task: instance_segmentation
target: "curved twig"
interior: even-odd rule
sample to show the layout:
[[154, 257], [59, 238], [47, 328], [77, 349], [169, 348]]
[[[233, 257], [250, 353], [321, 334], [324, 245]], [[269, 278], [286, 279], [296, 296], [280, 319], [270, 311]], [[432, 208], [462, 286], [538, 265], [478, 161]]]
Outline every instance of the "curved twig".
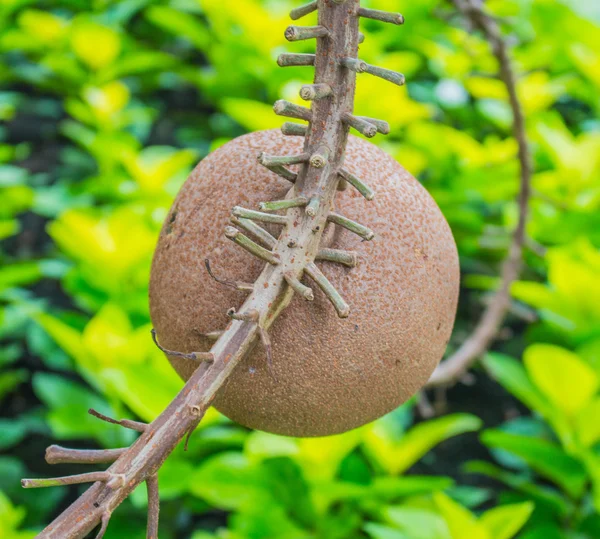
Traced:
[[513, 132], [518, 144], [518, 157], [520, 165], [520, 189], [518, 197], [519, 218], [508, 253], [502, 268], [502, 283], [471, 335], [467, 338], [456, 352], [438, 366], [428, 382], [427, 387], [447, 386], [457, 382], [462, 377], [475, 361], [487, 351], [495, 339], [510, 306], [510, 287], [520, 274], [523, 248], [526, 238], [525, 230], [529, 211], [529, 201], [531, 194], [531, 185], [532, 168], [530, 151], [525, 126], [525, 118], [516, 87], [516, 77], [509, 56], [508, 47], [495, 20], [484, 11], [480, 0], [453, 0], [456, 7], [470, 21], [473, 26], [481, 31], [489, 42], [500, 67], [500, 77], [506, 86], [513, 115]]

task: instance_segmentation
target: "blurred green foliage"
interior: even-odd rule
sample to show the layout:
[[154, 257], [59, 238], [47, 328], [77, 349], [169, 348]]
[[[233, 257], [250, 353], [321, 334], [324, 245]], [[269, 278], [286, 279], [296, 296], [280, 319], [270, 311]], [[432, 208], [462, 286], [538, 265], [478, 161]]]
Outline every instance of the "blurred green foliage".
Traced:
[[[149, 266], [158, 231], [173, 197], [196, 161], [220, 144], [247, 131], [280, 126], [270, 104], [279, 96], [298, 102], [298, 88], [312, 76], [306, 68], [278, 69], [274, 57], [284, 50], [311, 52], [312, 43], [283, 43], [291, 0], [0, 0], [0, 298], [0, 537], [12, 539], [31, 537], [77, 494], [78, 488], [24, 492], [17, 484], [21, 476], [73, 473], [75, 466], [52, 470], [42, 462], [43, 447], [56, 440], [77, 447], [118, 447], [131, 442], [132, 434], [87, 416], [90, 406], [110, 415], [153, 420], [182, 385], [150, 340], [147, 295]], [[200, 539], [318, 538], [425, 539], [591, 539], [600, 537], [600, 128], [600, 53], [598, 49], [600, 10], [594, 3], [571, 0], [490, 0], [486, 6], [499, 19], [511, 45], [535, 161], [534, 190], [523, 279], [514, 285], [511, 317], [471, 387], [459, 386], [447, 395], [448, 416], [420, 421], [412, 402], [369, 426], [332, 438], [297, 440], [242, 429], [211, 410], [191, 440], [187, 454], [180, 447], [161, 469], [161, 536]], [[364, 75], [359, 80], [356, 108], [361, 114], [390, 120], [393, 135], [376, 141], [424, 183], [450, 222], [459, 247], [464, 278], [459, 316], [449, 352], [465, 339], [494, 288], [517, 215], [518, 165], [505, 89], [495, 75], [498, 67], [487, 44], [458, 18], [449, 3], [437, 1], [364, 0], [369, 7], [403, 12], [408, 23], [402, 29], [364, 20], [361, 56], [369, 62], [404, 72], [410, 84], [401, 89]], [[142, 488], [116, 513], [106, 537], [145, 538], [145, 493]]]

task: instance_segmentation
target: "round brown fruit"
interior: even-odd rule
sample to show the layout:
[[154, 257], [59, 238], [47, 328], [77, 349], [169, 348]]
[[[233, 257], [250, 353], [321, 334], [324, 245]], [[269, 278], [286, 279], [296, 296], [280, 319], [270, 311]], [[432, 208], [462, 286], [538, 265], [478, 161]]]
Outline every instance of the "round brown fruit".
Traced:
[[[339, 319], [325, 296], [313, 285], [315, 300], [309, 303], [297, 295], [270, 329], [275, 379], [269, 371], [263, 348], [258, 344], [236, 369], [213, 402], [216, 408], [231, 419], [252, 428], [290, 436], [318, 436], [338, 433], [363, 425], [393, 410], [422, 387], [442, 356], [453, 327], [459, 284], [459, 268], [456, 246], [446, 220], [426, 190], [391, 157], [369, 142], [350, 136], [344, 167], [364, 180], [377, 193], [373, 201], [367, 202], [351, 187], [337, 195], [335, 210], [373, 229], [377, 236], [367, 243], [351, 233], [330, 225], [323, 238], [327, 246], [358, 252], [359, 265], [352, 269], [328, 262], [317, 263], [352, 308], [348, 319]], [[153, 261], [150, 285], [151, 317], [163, 347], [183, 352], [208, 351], [212, 342], [202, 335], [228, 326], [227, 309], [241, 306], [246, 295], [212, 281], [204, 267], [204, 259], [210, 259], [214, 273], [236, 281], [254, 282], [265, 265], [223, 237], [234, 205], [257, 209], [259, 202], [283, 199], [291, 184], [259, 165], [256, 156], [263, 151], [275, 155], [301, 154], [302, 137], [284, 137], [278, 130], [249, 133], [226, 144], [200, 162], [179, 193], [163, 227]], [[182, 378], [187, 379], [198, 365], [179, 358], [169, 359]]]

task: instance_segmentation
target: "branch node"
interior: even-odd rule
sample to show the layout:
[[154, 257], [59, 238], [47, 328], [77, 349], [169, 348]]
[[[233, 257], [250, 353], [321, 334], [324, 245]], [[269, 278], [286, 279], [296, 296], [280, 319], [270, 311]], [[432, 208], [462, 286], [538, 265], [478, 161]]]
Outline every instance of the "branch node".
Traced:
[[310, 164], [315, 168], [322, 168], [328, 163], [330, 152], [329, 148], [325, 145], [320, 145], [310, 158]]
[[333, 95], [333, 91], [330, 85], [325, 83], [319, 83], [315, 84], [310, 84], [302, 86], [299, 93], [300, 96], [303, 100], [308, 101], [319, 100]]
[[126, 476], [123, 474], [110, 474], [110, 477], [106, 483], [108, 487], [112, 490], [116, 490], [124, 486], [126, 481]]

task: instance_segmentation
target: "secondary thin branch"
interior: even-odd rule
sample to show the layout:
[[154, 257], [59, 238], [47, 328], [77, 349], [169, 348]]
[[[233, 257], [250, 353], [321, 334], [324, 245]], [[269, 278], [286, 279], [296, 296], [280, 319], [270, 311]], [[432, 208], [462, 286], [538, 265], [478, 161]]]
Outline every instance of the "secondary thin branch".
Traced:
[[518, 145], [518, 158], [520, 165], [520, 189], [518, 197], [519, 216], [507, 257], [503, 263], [501, 285], [472, 333], [454, 354], [440, 364], [429, 380], [427, 387], [446, 386], [457, 382], [477, 359], [487, 351], [495, 339], [510, 306], [510, 288], [521, 272], [523, 246], [526, 238], [526, 228], [531, 190], [531, 180], [532, 172], [531, 155], [525, 127], [525, 118], [517, 91], [515, 74], [511, 64], [508, 47], [496, 21], [486, 13], [480, 0], [453, 0], [454, 5], [471, 23], [473, 27], [481, 31], [489, 43], [499, 64], [500, 71], [499, 75], [506, 87], [513, 116], [513, 133]]

